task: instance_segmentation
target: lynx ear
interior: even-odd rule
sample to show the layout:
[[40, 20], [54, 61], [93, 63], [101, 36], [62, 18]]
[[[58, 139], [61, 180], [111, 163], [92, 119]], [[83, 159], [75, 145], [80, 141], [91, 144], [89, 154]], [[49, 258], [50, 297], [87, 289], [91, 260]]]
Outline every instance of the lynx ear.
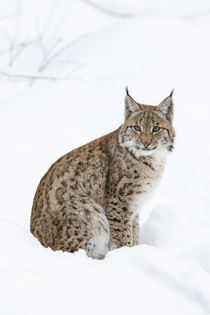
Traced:
[[125, 119], [127, 119], [131, 116], [139, 111], [139, 107], [137, 103], [135, 101], [129, 94], [128, 88], [126, 85], [126, 89], [125, 104]]
[[167, 120], [172, 121], [173, 118], [174, 104], [172, 97], [173, 93], [174, 90], [172, 90], [169, 96], [164, 99], [157, 107], [157, 108], [164, 116]]

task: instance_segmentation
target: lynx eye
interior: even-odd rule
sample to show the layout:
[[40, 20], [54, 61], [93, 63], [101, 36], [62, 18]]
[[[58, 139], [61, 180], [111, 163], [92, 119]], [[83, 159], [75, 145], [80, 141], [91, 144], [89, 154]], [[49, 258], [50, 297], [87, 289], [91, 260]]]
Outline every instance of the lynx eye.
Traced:
[[152, 132], [158, 132], [162, 129], [158, 126], [154, 126], [156, 127], [153, 127]]
[[139, 125], [135, 125], [132, 127], [134, 131], [139, 132], [141, 132], [141, 127]]

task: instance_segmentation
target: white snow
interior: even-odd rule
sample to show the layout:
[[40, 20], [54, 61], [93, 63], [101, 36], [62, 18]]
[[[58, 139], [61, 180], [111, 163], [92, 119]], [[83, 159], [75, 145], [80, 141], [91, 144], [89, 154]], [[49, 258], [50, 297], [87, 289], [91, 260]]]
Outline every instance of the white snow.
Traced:
[[[210, 111], [209, 98], [210, 76], [210, 46], [209, 42], [210, 22], [210, 3], [206, 0], [199, 1], [180, 0], [176, 1], [98, 0], [38, 0], [6, 1], [0, 0], [0, 149], [1, 198], [0, 205], [0, 315], [84, 314], [181, 315], [199, 315], [210, 314], [210, 152], [209, 144], [210, 134]], [[140, 245], [132, 248], [123, 248], [109, 252], [104, 261], [90, 260], [82, 250], [73, 254], [53, 251], [45, 248], [31, 235], [29, 228], [31, 207], [36, 188], [42, 176], [56, 159], [75, 148], [117, 128], [123, 121], [123, 102], [126, 83], [129, 88], [130, 94], [140, 102], [148, 104], [158, 104], [174, 87], [176, 141], [174, 152], [169, 155], [164, 175], [158, 188], [141, 210], [140, 220], [141, 226]]]

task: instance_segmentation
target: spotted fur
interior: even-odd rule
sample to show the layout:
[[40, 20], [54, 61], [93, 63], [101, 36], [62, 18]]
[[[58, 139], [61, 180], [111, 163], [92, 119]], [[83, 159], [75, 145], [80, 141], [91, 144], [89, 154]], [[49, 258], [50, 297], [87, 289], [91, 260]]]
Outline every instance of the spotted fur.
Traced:
[[[80, 248], [84, 249], [89, 257], [100, 259], [105, 257], [108, 250], [125, 246], [139, 245], [139, 214], [138, 209], [157, 184], [162, 174], [167, 153], [172, 149], [175, 133], [172, 125], [173, 111], [173, 104], [172, 95], [168, 96], [157, 106], [142, 105], [133, 99], [126, 89], [125, 106], [125, 121], [117, 130], [91, 142], [66, 154], [53, 164], [42, 179], [37, 189], [34, 199], [31, 216], [31, 231], [45, 247], [50, 247], [54, 250], [61, 250], [71, 252], [76, 251]], [[162, 128], [157, 132], [152, 131], [155, 126]], [[135, 131], [134, 126], [138, 126], [140, 127], [141, 131]]]

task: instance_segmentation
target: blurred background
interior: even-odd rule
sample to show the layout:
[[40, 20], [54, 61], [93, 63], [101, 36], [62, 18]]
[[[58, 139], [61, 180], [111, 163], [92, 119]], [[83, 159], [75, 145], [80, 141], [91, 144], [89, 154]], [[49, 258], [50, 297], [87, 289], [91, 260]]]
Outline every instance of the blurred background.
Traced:
[[[132, 281], [124, 278], [124, 271], [117, 276], [143, 295], [145, 301], [149, 301], [151, 295], [155, 299], [148, 312], [148, 304], [140, 304], [147, 314], [154, 314], [154, 306], [158, 314], [207, 314], [210, 309], [208, 293], [210, 280], [210, 245], [209, 241], [210, 203], [209, 189], [210, 185], [210, 156], [209, 141], [210, 137], [209, 98], [210, 76], [210, 0], [46, 0], [0, 0], [0, 192], [0, 244], [3, 263], [0, 268], [5, 281], [9, 281], [8, 294], [13, 284], [15, 289], [12, 296], [16, 294], [21, 282], [25, 283], [25, 288], [16, 298], [13, 310], [9, 299], [4, 295], [4, 306], [2, 314], [28, 314], [21, 297], [25, 295], [32, 282], [37, 289], [40, 284], [39, 279], [17, 273], [15, 278], [4, 272], [22, 268], [47, 275], [53, 281], [62, 280], [66, 287], [65, 277], [71, 281], [73, 276], [68, 268], [72, 263], [72, 255], [67, 256], [47, 251], [39, 253], [42, 249], [29, 233], [30, 213], [36, 188], [42, 176], [56, 159], [75, 148], [118, 128], [124, 120], [124, 107], [125, 85], [129, 87], [130, 94], [139, 102], [155, 106], [174, 89], [175, 113], [174, 123], [177, 135], [174, 152], [169, 156], [164, 176], [155, 194], [141, 210], [141, 241], [144, 245], [134, 249], [131, 260], [127, 259], [129, 249], [120, 249], [117, 257], [113, 251], [96, 278], [100, 277], [112, 284], [113, 270], [118, 270], [118, 262], [123, 265]], [[88, 277], [84, 264], [95, 270], [97, 264], [86, 259], [82, 252], [75, 254], [73, 270], [77, 270], [84, 277]], [[139, 295], [131, 290], [128, 300], [122, 303], [121, 315], [129, 311], [133, 296]], [[75, 311], [82, 297], [78, 291], [75, 296]], [[113, 289], [109, 289], [111, 299], [120, 288], [113, 285]], [[160, 271], [165, 262], [169, 267], [167, 276]], [[149, 276], [151, 269], [153, 278], [157, 273], [157, 282], [153, 285]], [[63, 289], [58, 286], [53, 294], [63, 295]], [[84, 286], [83, 279], [75, 277], [71, 290], [77, 281]], [[96, 290], [91, 293], [98, 298], [99, 306], [103, 304]], [[56, 268], [64, 265], [63, 278]], [[54, 302], [51, 312], [55, 315], [58, 305]], [[134, 307], [131, 314], [138, 314], [138, 307]], [[137, 276], [145, 281], [136, 284]], [[38, 262], [43, 259], [44, 272]], [[34, 310], [41, 314], [40, 308], [34, 305]], [[48, 284], [42, 279], [42, 286], [48, 288]], [[157, 265], [147, 269], [157, 259]], [[97, 281], [93, 284], [91, 279], [85, 279], [97, 287]], [[104, 314], [109, 311], [104, 304]], [[64, 291], [68, 300], [69, 291]], [[34, 258], [39, 267], [33, 265]], [[85, 289], [86, 294], [89, 289], [87, 283]], [[181, 291], [183, 301], [179, 301]], [[167, 291], [161, 291], [162, 285]], [[40, 305], [47, 305], [43, 300]], [[66, 314], [65, 306], [62, 314]]]

